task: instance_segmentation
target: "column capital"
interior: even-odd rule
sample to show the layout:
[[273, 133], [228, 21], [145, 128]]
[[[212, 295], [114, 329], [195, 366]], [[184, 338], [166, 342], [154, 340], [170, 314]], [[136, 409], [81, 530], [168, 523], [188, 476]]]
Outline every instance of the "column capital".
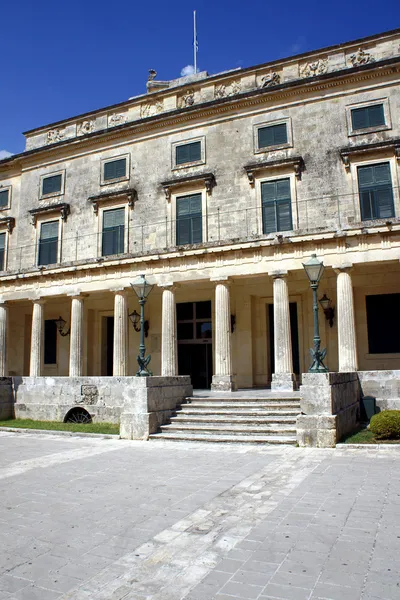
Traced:
[[283, 278], [287, 278], [289, 273], [288, 272], [287, 270], [275, 270], [268, 272], [268, 276], [274, 279], [278, 279], [278, 278], [282, 279]]
[[220, 283], [226, 285], [231, 285], [232, 283], [232, 279], [227, 276], [216, 276], [210, 278], [210, 281], [217, 284]]
[[344, 264], [336, 265], [332, 265], [332, 269], [336, 272], [335, 273], [339, 274], [340, 272], [349, 271], [353, 268], [353, 263], [342, 263]]
[[125, 287], [119, 287], [117, 288], [113, 288], [109, 291], [111, 291], [111, 293], [122, 295], [127, 295], [129, 288]]
[[84, 293], [71, 293], [67, 294], [67, 297], [71, 298], [71, 300], [76, 299], [81, 300], [83, 301], [87, 296], [88, 298], [88, 294]]
[[32, 303], [35, 304], [44, 305], [46, 302], [46, 298], [35, 298], [37, 299], [32, 299]]
[[157, 286], [163, 290], [175, 291], [179, 286], [179, 284], [175, 282], [161, 282], [163, 283], [158, 283]]

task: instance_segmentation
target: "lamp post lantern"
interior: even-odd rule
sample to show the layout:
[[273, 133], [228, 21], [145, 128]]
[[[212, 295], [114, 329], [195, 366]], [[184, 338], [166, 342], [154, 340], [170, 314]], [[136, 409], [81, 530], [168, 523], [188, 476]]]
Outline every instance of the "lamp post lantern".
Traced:
[[308, 372], [317, 373], [327, 372], [328, 370], [323, 361], [326, 355], [326, 349], [321, 350], [320, 347], [321, 341], [319, 332], [318, 311], [318, 306], [317, 291], [320, 280], [324, 270], [323, 262], [317, 258], [316, 254], [312, 254], [311, 259], [305, 263], [302, 263], [310, 282], [310, 286], [313, 291], [313, 303], [314, 325], [314, 348], [310, 350], [311, 356], [313, 361]]
[[139, 369], [136, 374], [136, 376], [151, 376], [152, 372], [148, 369], [148, 365], [151, 359], [151, 355], [145, 356], [145, 341], [144, 343], [145, 332], [144, 306], [148, 297], [154, 286], [149, 284], [144, 275], [141, 275], [130, 284], [133, 290], [137, 295], [141, 309], [140, 320], [140, 339], [139, 354], [137, 358]]

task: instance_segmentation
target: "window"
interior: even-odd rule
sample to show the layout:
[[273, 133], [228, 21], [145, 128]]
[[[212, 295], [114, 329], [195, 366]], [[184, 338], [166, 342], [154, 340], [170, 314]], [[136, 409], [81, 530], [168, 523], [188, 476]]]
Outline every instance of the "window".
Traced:
[[56, 364], [57, 360], [57, 329], [56, 324], [54, 320], [45, 320], [44, 329], [44, 364]]
[[61, 193], [62, 189], [62, 174], [59, 174], [51, 176], [42, 178], [42, 195], [45, 195]]
[[176, 146], [176, 165], [181, 165], [187, 163], [197, 162], [201, 160], [201, 144], [200, 140], [195, 142], [189, 143]]
[[355, 130], [365, 129], [385, 125], [385, 121], [384, 108], [383, 104], [376, 104], [372, 105], [354, 109], [351, 110], [352, 129]]
[[176, 200], [176, 210], [177, 220], [176, 227], [177, 239], [176, 241], [177, 245], [193, 244], [202, 242], [202, 196], [200, 193], [187, 196], [179, 197]]
[[121, 159], [115, 160], [104, 163], [104, 181], [107, 181], [117, 179], [125, 178], [126, 176], [127, 158], [123, 158]]
[[9, 189], [1, 190], [0, 191], [0, 209], [5, 208], [7, 208], [9, 205]]
[[201, 302], [177, 303], [177, 337], [179, 341], [184, 340], [194, 340], [198, 339], [205, 340], [211, 340], [212, 336], [211, 301], [203, 301]]
[[258, 139], [258, 149], [274, 146], [276, 146], [288, 143], [287, 126], [286, 122], [265, 127], [261, 127], [257, 129]]
[[362, 220], [383, 219], [394, 217], [394, 209], [392, 183], [391, 179], [390, 164], [387, 162], [368, 166], [358, 167], [358, 180]]
[[291, 198], [290, 189], [290, 178], [264, 182], [261, 183], [263, 233], [267, 233], [291, 230], [292, 226]]
[[103, 221], [102, 244], [102, 256], [120, 254], [124, 253], [124, 240], [125, 218], [125, 208], [116, 208], [118, 209], [107, 210], [103, 211]]
[[56, 221], [46, 222], [41, 225], [39, 245], [38, 265], [41, 266], [58, 263], [58, 245], [59, 223], [58, 219]]
[[5, 265], [5, 251], [6, 237], [6, 233], [4, 232], [5, 233], [0, 233], [0, 271], [4, 271]]
[[400, 302], [400, 293], [392, 293], [394, 294], [371, 295], [366, 297], [367, 324], [369, 353], [372, 354], [395, 353], [400, 353], [400, 321], [397, 316]]

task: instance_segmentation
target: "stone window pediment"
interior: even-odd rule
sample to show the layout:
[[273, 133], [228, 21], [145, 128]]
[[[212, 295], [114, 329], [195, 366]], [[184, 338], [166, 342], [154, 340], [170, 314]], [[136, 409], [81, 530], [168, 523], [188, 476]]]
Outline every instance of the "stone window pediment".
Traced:
[[12, 232], [15, 226], [15, 219], [16, 218], [8, 216], [10, 217], [0, 217], [0, 230], [4, 228], [6, 228], [9, 233], [13, 233]]
[[105, 193], [89, 197], [88, 202], [92, 205], [94, 213], [97, 215], [100, 206], [116, 201], [126, 201], [130, 209], [133, 209], [134, 205], [137, 200], [137, 193], [136, 189], [130, 188], [130, 189]]
[[269, 169], [286, 168], [292, 168], [297, 179], [301, 179], [301, 175], [305, 167], [304, 159], [300, 156], [298, 156], [289, 158], [265, 161], [247, 165], [244, 168], [247, 174], [251, 186], [254, 186], [255, 180], [255, 176], [260, 173], [268, 171]]
[[58, 213], [63, 221], [66, 221], [68, 216], [70, 213], [70, 205], [67, 203], [58, 203], [56, 204], [52, 204], [38, 208], [34, 209], [28, 211], [31, 216], [32, 224], [36, 225], [38, 215], [39, 216], [46, 215], [54, 213]]
[[183, 177], [175, 178], [161, 183], [167, 200], [170, 201], [171, 197], [171, 192], [177, 189], [180, 187], [187, 186], [193, 183], [203, 183], [208, 195], [211, 195], [213, 187], [216, 185], [215, 177], [213, 173], [204, 173], [202, 174], [190, 175]]
[[351, 162], [353, 158], [357, 160], [364, 155], [376, 153], [378, 154], [383, 152], [392, 151], [400, 164], [400, 139], [386, 141], [368, 144], [346, 147], [339, 150], [339, 153], [346, 170], [350, 171]]

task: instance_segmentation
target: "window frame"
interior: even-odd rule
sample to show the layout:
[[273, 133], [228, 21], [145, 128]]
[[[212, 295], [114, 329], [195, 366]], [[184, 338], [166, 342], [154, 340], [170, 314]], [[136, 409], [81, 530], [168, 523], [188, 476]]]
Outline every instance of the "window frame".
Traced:
[[[57, 328], [55, 324], [55, 319], [44, 319], [43, 338], [43, 366], [47, 368], [56, 368], [58, 365], [59, 341], [58, 338], [58, 333]], [[45, 322], [47, 321], [51, 321], [54, 323], [55, 331], [55, 362], [45, 362], [46, 356], [46, 349]]]
[[[36, 227], [36, 266], [39, 268], [45, 268], [61, 264], [62, 240], [62, 221], [61, 217], [55, 218], [48, 218], [36, 221], [38, 226], [40, 227]], [[58, 227], [57, 250], [57, 262], [44, 265], [39, 264], [41, 235], [42, 225], [47, 224], [45, 223], [58, 222]]]
[[[206, 164], [206, 145], [205, 136], [199, 136], [199, 137], [173, 142], [171, 145], [171, 170], [178, 170], [190, 167]], [[179, 164], [176, 163], [176, 151], [177, 147], [195, 143], [200, 142], [200, 159], [196, 161], [192, 161]]]
[[[66, 173], [65, 169], [49, 173], [43, 174], [40, 177], [40, 193], [39, 195], [40, 199], [46, 199], [54, 197], [58, 197], [64, 195], [65, 189], [65, 179]], [[43, 194], [43, 184], [44, 180], [50, 177], [56, 176], [61, 175], [61, 186], [60, 191], [56, 192], [52, 192], [47, 194]]]
[[[356, 103], [346, 106], [346, 114], [348, 137], [367, 134], [369, 133], [383, 131], [392, 129], [392, 125], [388, 98], [371, 99], [367, 101]], [[385, 124], [362, 129], [353, 129], [352, 118], [352, 110], [373, 106], [383, 104]]]
[[[203, 223], [202, 200], [202, 194], [198, 192], [196, 193], [177, 195], [175, 199], [176, 213], [176, 218], [175, 225], [176, 229], [175, 246], [178, 247], [187, 246], [185, 245], [202, 244], [203, 242]], [[190, 241], [186, 244], [179, 242], [178, 244], [178, 230], [179, 232], [178, 224], [180, 220], [178, 217], [178, 201], [182, 199], [193, 197], [194, 196], [199, 196], [200, 198], [201, 212], [200, 216], [201, 220], [201, 241], [197, 242]]]
[[[269, 169], [267, 173], [257, 175], [255, 179], [255, 186], [257, 202], [257, 231], [262, 235], [269, 237], [275, 237], [278, 235], [287, 235], [288, 233], [296, 231], [299, 227], [298, 219], [299, 217], [297, 205], [297, 190], [295, 173], [291, 172], [286, 169]], [[290, 190], [292, 229], [283, 231], [277, 231], [264, 234], [263, 221], [262, 190], [262, 184], [283, 179], [289, 179]]]
[[[120, 256], [128, 253], [129, 244], [129, 216], [130, 212], [128, 209], [127, 202], [122, 202], [120, 201], [110, 202], [105, 205], [99, 207], [98, 212], [98, 234], [97, 255], [105, 260], [109, 260], [113, 257]], [[104, 212], [116, 209], [124, 209], [124, 234], [123, 253], [119, 254], [107, 255], [102, 255], [103, 245], [103, 234]]]
[[[254, 154], [265, 153], [281, 149], [289, 148], [293, 147], [292, 121], [290, 117], [285, 117], [285, 118], [268, 121], [261, 122], [253, 125], [253, 136]], [[265, 147], [259, 147], [259, 138], [258, 131], [261, 129], [278, 125], [283, 125], [281, 124], [286, 124], [287, 142], [281, 144], [277, 144]]]
[[6, 228], [5, 230], [0, 228], [0, 235], [4, 234], [5, 238], [4, 245], [4, 252], [3, 269], [0, 269], [0, 273], [2, 273], [6, 272], [7, 268], [8, 260], [8, 253], [9, 237], [9, 233]]
[[180, 186], [175, 189], [171, 190], [171, 198], [167, 208], [167, 214], [168, 220], [171, 224], [169, 235], [170, 235], [169, 241], [170, 247], [183, 247], [181, 246], [177, 246], [177, 198], [187, 196], [191, 196], [197, 194], [201, 194], [202, 224], [202, 242], [198, 244], [205, 244], [208, 240], [208, 222], [207, 191], [204, 185], [199, 185], [198, 181], [196, 186]]
[[[100, 162], [100, 186], [110, 185], [121, 182], [130, 181], [130, 172], [131, 168], [130, 163], [130, 153], [127, 153], [119, 155], [106, 158], [102, 158]], [[126, 159], [126, 171], [125, 176], [111, 179], [105, 179], [104, 176], [105, 165], [122, 159]]]
[[12, 186], [10, 185], [0, 185], [0, 192], [8, 191], [8, 202], [6, 206], [0, 206], [0, 211], [8, 210], [11, 208], [11, 204]]

